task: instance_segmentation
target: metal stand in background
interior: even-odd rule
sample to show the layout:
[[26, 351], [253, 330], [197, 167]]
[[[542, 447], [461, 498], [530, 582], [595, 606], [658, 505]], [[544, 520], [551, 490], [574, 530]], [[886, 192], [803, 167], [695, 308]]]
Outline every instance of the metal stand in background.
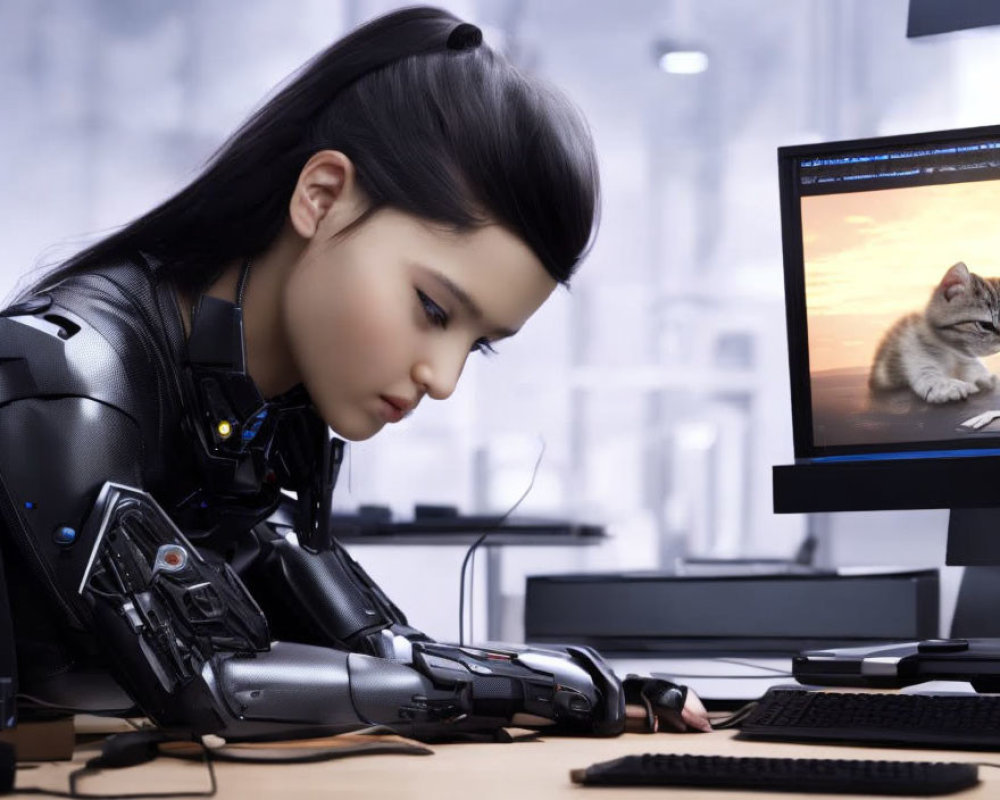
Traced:
[[1000, 567], [980, 566], [968, 566], [964, 570], [952, 623], [951, 634], [952, 638], [1000, 638], [1000, 571]]
[[794, 560], [797, 564], [806, 566], [823, 567], [828, 567], [832, 565], [831, 529], [832, 529], [831, 517], [830, 513], [809, 513], [807, 517], [806, 534], [797, 551]]
[[1000, 508], [951, 509], [949, 520], [946, 561], [950, 565], [965, 565], [964, 575], [961, 582], [950, 635], [956, 638], [1000, 638]]

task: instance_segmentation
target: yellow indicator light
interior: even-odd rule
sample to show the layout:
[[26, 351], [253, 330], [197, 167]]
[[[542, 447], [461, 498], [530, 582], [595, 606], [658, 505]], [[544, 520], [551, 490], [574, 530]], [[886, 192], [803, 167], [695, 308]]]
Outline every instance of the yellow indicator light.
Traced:
[[229, 421], [223, 420], [218, 423], [217, 430], [218, 435], [223, 439], [227, 439], [232, 433], [232, 426]]

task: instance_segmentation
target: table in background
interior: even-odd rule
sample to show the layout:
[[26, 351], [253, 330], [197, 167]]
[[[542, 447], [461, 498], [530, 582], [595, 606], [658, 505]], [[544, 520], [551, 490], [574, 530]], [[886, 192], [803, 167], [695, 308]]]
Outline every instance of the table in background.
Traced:
[[[526, 546], [569, 547], [594, 546], [606, 541], [607, 535], [579, 534], [571, 533], [561, 534], [506, 533], [501, 530], [487, 530], [482, 531], [489, 534], [480, 546], [486, 557], [486, 576], [487, 640], [498, 641], [502, 639], [502, 548]], [[361, 535], [337, 535], [337, 540], [349, 549], [354, 545], [373, 546], [447, 546], [468, 548], [480, 538], [482, 533], [420, 533]]]

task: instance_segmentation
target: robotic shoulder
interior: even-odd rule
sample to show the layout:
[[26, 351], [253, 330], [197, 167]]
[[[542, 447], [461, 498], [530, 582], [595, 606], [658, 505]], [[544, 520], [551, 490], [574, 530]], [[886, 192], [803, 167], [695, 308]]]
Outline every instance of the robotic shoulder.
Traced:
[[87, 397], [116, 408], [138, 421], [157, 405], [157, 398], [151, 395], [160, 383], [156, 378], [153, 336], [142, 319], [112, 294], [90, 291], [75, 292], [61, 286], [52, 292], [38, 294], [0, 311], [0, 408], [20, 399], [70, 396]]

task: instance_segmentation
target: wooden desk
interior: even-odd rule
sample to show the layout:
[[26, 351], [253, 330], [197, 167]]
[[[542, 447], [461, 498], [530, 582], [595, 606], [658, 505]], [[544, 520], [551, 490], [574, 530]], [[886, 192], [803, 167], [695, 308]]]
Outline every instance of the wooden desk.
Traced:
[[[530, 800], [566, 797], [584, 800], [607, 798], [676, 797], [721, 800], [774, 796], [760, 793], [714, 790], [581, 787], [571, 783], [568, 770], [624, 755], [651, 752], [783, 757], [868, 758], [885, 760], [960, 761], [1000, 763], [1000, 753], [861, 748], [734, 741], [734, 732], [720, 731], [707, 734], [630, 734], [610, 739], [579, 739], [559, 738], [509, 744], [462, 744], [433, 746], [434, 755], [366, 755], [315, 764], [296, 765], [216, 764], [219, 800], [266, 798], [293, 800], [301, 798], [362, 798], [366, 800]], [[88, 793], [197, 791], [209, 788], [205, 765], [162, 758], [148, 764], [84, 778], [78, 788]], [[73, 765], [62, 761], [19, 772], [17, 785], [66, 790], [69, 771], [97, 753], [97, 745], [78, 747]], [[954, 796], [971, 799], [1000, 797], [1000, 769], [980, 767], [980, 786]], [[843, 795], [814, 795], [782, 794], [784, 798], [850, 797]]]

